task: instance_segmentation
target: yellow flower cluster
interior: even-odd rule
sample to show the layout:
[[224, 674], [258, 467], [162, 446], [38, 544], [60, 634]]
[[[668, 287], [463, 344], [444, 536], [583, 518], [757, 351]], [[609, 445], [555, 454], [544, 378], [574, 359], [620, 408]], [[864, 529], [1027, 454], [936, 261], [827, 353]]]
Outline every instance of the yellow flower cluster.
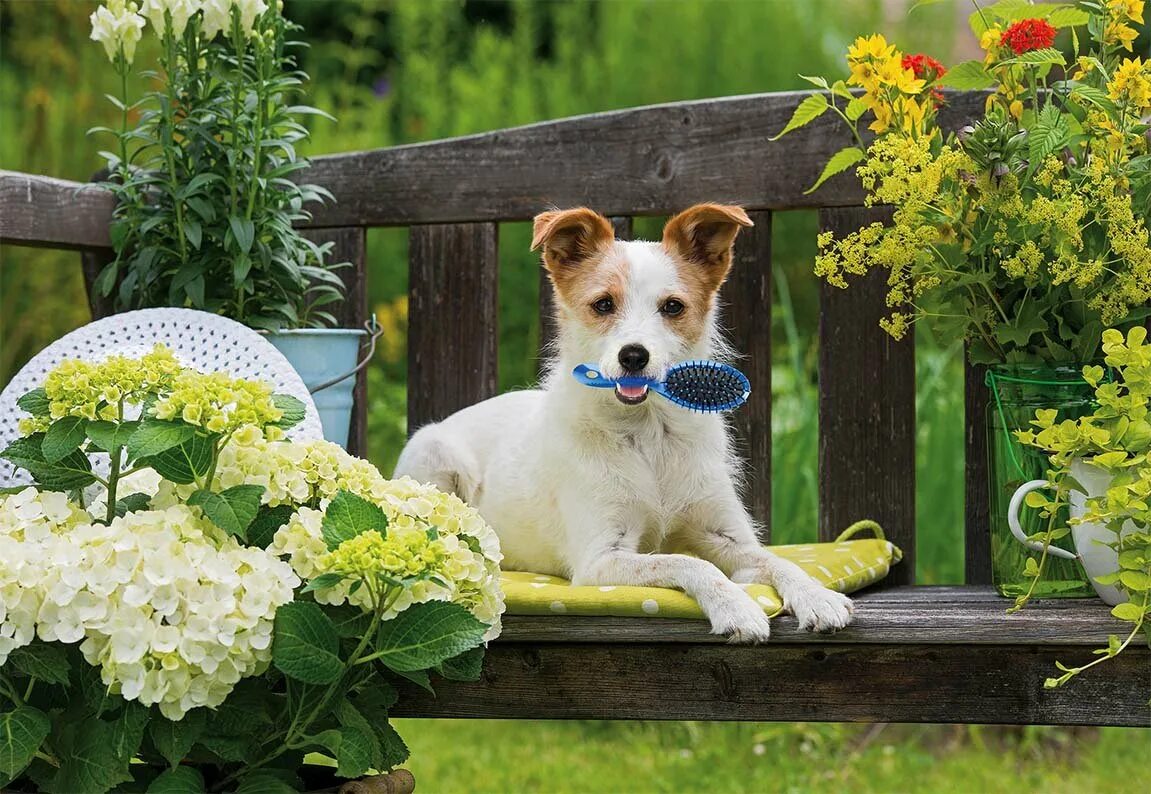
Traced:
[[1108, 85], [1108, 96], [1117, 103], [1137, 113], [1151, 108], [1151, 59], [1145, 62], [1140, 58], [1125, 59], [1115, 71]]
[[1137, 26], [1144, 26], [1144, 0], [1107, 0], [1106, 5], [1108, 20], [1103, 31], [1103, 42], [1108, 45], [1121, 47], [1129, 51], [1133, 51], [1133, 44], [1140, 34]]
[[903, 55], [879, 33], [869, 37], [859, 37], [848, 51], [847, 58], [851, 73], [846, 83], [864, 88], [862, 100], [867, 109], [873, 112], [875, 119], [868, 128], [881, 134], [894, 126], [909, 135], [921, 135], [925, 128], [925, 121], [933, 107], [930, 97], [916, 98], [923, 92], [926, 82], [916, 77], [912, 69], [903, 67]]
[[137, 404], [147, 397], [157, 395], [168, 389], [182, 369], [181, 364], [167, 347], [157, 344], [152, 351], [137, 359], [116, 355], [97, 362], [74, 359], [65, 360], [50, 372], [45, 380], [44, 389], [50, 404], [48, 415], [21, 419], [20, 429], [25, 435], [45, 431], [52, 421], [68, 416], [78, 416], [91, 420], [118, 420], [122, 404]]
[[234, 378], [224, 373], [202, 373], [192, 370], [183, 370], [175, 376], [168, 391], [156, 403], [153, 410], [156, 417], [165, 420], [178, 419], [217, 434], [228, 434], [249, 426], [264, 429], [264, 434], [273, 439], [282, 438], [283, 431], [271, 425], [282, 418], [283, 413], [274, 402], [271, 387], [264, 382]]

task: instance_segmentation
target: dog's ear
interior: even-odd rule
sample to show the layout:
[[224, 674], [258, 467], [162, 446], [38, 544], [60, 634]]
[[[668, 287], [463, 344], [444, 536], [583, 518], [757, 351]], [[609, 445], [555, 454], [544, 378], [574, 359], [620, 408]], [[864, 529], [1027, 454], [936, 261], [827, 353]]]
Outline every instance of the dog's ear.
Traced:
[[731, 265], [731, 248], [740, 228], [754, 225], [744, 210], [738, 206], [707, 203], [694, 206], [670, 218], [663, 230], [663, 245], [670, 251], [690, 262], [704, 266], [716, 273], [717, 283], [722, 281]]
[[548, 211], [535, 216], [533, 225], [532, 251], [542, 247], [544, 264], [553, 274], [561, 268], [577, 266], [590, 256], [614, 240], [614, 231], [609, 219], [585, 207], [572, 209]]

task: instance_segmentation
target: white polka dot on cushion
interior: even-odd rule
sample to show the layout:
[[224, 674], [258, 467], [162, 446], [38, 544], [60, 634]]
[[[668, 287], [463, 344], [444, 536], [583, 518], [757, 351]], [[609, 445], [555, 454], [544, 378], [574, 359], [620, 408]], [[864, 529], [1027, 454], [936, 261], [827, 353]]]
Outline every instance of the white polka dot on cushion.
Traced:
[[566, 613], [567, 609], [566, 605], [560, 601], [553, 601], [550, 605], [550, 611], [557, 613]]
[[776, 606], [768, 596], [760, 595], [756, 597], [757, 602], [763, 606], [772, 607]]
[[543, 588], [548, 586], [548, 583], [544, 582], [533, 582], [529, 584], [533, 588]]
[[642, 610], [647, 614], [657, 614], [659, 611], [659, 604], [653, 599], [645, 599], [641, 605]]
[[617, 586], [601, 586], [597, 589], [602, 592], [610, 592], [615, 590]]

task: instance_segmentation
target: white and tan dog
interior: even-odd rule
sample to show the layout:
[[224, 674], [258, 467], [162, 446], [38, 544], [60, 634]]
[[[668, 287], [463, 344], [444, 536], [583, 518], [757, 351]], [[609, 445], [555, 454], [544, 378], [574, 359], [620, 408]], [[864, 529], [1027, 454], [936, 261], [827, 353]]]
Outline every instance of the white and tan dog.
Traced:
[[740, 207], [704, 203], [680, 213], [667, 222], [661, 243], [616, 241], [610, 221], [587, 208], [545, 212], [535, 218], [533, 249], [543, 247], [543, 262], [555, 287], [559, 330], [556, 355], [542, 389], [504, 394], [460, 411], [441, 422], [420, 429], [404, 449], [395, 472], [452, 491], [475, 506], [499, 534], [507, 568], [569, 577], [576, 585], [634, 585], [679, 588], [698, 601], [715, 632], [740, 642], [767, 641], [770, 620], [738, 583], [772, 584], [805, 630], [831, 631], [849, 624], [853, 606], [847, 597], [826, 589], [793, 564], [765, 551], [737, 494], [738, 465], [724, 420], [716, 415], [697, 414], [659, 398], [648, 399], [647, 388], [591, 389], [578, 383], [569, 373], [580, 363], [593, 362], [606, 376], [639, 375], [661, 379], [670, 366], [683, 360], [719, 357], [726, 351], [717, 329], [717, 293], [732, 264], [732, 245], [740, 227], [753, 225]]

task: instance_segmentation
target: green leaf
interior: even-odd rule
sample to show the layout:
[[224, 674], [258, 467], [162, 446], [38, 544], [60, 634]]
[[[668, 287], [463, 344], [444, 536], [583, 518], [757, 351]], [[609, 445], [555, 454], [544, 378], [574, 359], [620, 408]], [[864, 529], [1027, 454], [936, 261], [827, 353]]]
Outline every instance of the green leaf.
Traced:
[[78, 416], [65, 416], [55, 421], [49, 426], [42, 443], [42, 455], [47, 463], [54, 464], [66, 457], [71, 453], [79, 449], [87, 437], [87, 428], [88, 420]]
[[50, 409], [50, 401], [44, 388], [37, 388], [22, 395], [17, 401], [17, 406], [34, 416], [41, 417], [48, 416]]
[[847, 147], [834, 154], [827, 163], [818, 179], [804, 194], [810, 194], [820, 187], [827, 179], [846, 170], [866, 157], [865, 152], [857, 147]]
[[178, 446], [193, 438], [196, 430], [193, 426], [181, 421], [171, 421], [148, 418], [140, 422], [135, 432], [129, 437], [127, 446], [130, 455], [136, 459], [152, 457]]
[[199, 506], [211, 521], [229, 534], [246, 541], [246, 530], [256, 517], [265, 488], [259, 485], [238, 485], [217, 493], [203, 489], [195, 491], [188, 499], [187, 503], [192, 506]]
[[319, 590], [328, 589], [337, 585], [345, 578], [342, 574], [336, 573], [325, 573], [311, 579], [301, 592], [307, 593]]
[[189, 484], [206, 475], [210, 469], [216, 446], [218, 436], [202, 436], [194, 433], [188, 440], [157, 455], [139, 459], [137, 462], [153, 468], [158, 474], [174, 483], [181, 484]]
[[484, 648], [479, 646], [460, 655], [444, 661], [437, 669], [441, 676], [449, 680], [460, 681], [478, 681], [481, 677], [484, 658]]
[[950, 69], [936, 81], [938, 85], [963, 90], [976, 90], [989, 88], [996, 85], [996, 80], [986, 69], [982, 61], [976, 60], [969, 60], [958, 64]]
[[239, 248], [242, 253], [248, 253], [251, 249], [254, 240], [255, 232], [253, 221], [235, 216], [230, 216], [228, 220], [230, 228]]
[[434, 601], [411, 606], [393, 619], [381, 624], [377, 634], [375, 650], [383, 664], [396, 672], [426, 670], [480, 645], [488, 626], [476, 619], [465, 607], [448, 602]]
[[[1029, 134], [1028, 140], [1030, 167], [1032, 171], [1038, 170], [1048, 156], [1065, 146], [1070, 136], [1070, 131], [1065, 117], [1054, 104], [1048, 104], [1040, 112]], [[1048, 324], [1044, 322], [1042, 327], [1047, 328]]]
[[205, 784], [202, 774], [192, 766], [179, 766], [167, 770], [155, 778], [146, 790], [146, 794], [201, 794], [206, 791]]
[[780, 132], [768, 140], [774, 141], [794, 130], [804, 126], [820, 116], [830, 107], [829, 103], [825, 95], [821, 93], [816, 93], [808, 96], [798, 104], [791, 118]]
[[1131, 591], [1140, 592], [1151, 590], [1151, 576], [1141, 571], [1131, 570], [1124, 570], [1119, 573], [1119, 579], [1125, 588]]
[[14, 779], [25, 769], [51, 731], [51, 723], [47, 715], [35, 708], [23, 706], [14, 710], [0, 714], [0, 773], [8, 780]]
[[306, 409], [304, 403], [298, 399], [288, 394], [275, 394], [271, 396], [274, 403], [283, 413], [281, 419], [275, 423], [275, 426], [286, 430], [302, 422], [306, 416]]
[[388, 521], [386, 516], [381, 508], [361, 497], [348, 491], [340, 491], [329, 503], [322, 520], [322, 534], [329, 550], [335, 549], [343, 542], [355, 537], [359, 534], [374, 529], [385, 535]]
[[316, 603], [297, 601], [282, 606], [276, 611], [273, 639], [273, 660], [277, 668], [286, 675], [310, 684], [330, 684], [342, 674], [344, 666], [338, 654], [339, 639], [332, 621]]
[[1132, 622], [1137, 622], [1144, 613], [1141, 607], [1131, 602], [1124, 602], [1112, 608], [1111, 613], [1116, 619]]
[[120, 423], [108, 421], [94, 421], [88, 423], [87, 432], [88, 437], [99, 450], [110, 453], [116, 446], [125, 447], [131, 437], [139, 429], [139, 423], [134, 421]]
[[257, 770], [244, 776], [238, 787], [234, 790], [235, 794], [297, 794], [297, 789], [286, 782], [273, 770]]
[[1057, 29], [1069, 27], [1077, 27], [1087, 24], [1090, 18], [1090, 14], [1084, 10], [1068, 6], [1057, 8], [1046, 16], [1047, 22]]
[[50, 644], [37, 641], [29, 645], [18, 648], [9, 655], [7, 663], [24, 675], [35, 678], [46, 683], [66, 685], [69, 681], [70, 664], [63, 648], [57, 644]]
[[62, 459], [54, 463], [49, 463], [44, 460], [41, 447], [46, 434], [35, 434], [14, 441], [0, 453], [0, 457], [6, 458], [17, 466], [28, 471], [43, 490], [66, 491], [85, 487], [96, 481], [89, 458], [80, 450], [75, 450]]
[[282, 504], [274, 507], [262, 506], [247, 530], [247, 541], [249, 545], [261, 548], [266, 548], [272, 544], [276, 532], [287, 523], [295, 511], [294, 506], [287, 504]]
[[387, 720], [373, 723], [377, 740], [380, 746], [381, 758], [381, 764], [376, 768], [382, 770], [389, 770], [405, 762], [410, 757], [410, 752], [402, 738]]
[[[59, 791], [74, 792], [103, 792], [114, 788], [120, 783], [130, 780], [129, 763], [137, 748], [131, 748], [134, 724], [119, 726], [93, 717], [70, 725], [53, 735], [53, 744], [61, 763], [59, 771], [53, 780], [53, 788]], [[138, 725], [140, 733], [134, 737], [138, 740], [142, 736], [143, 722]], [[132, 714], [148, 713], [136, 704], [138, 709]], [[121, 753], [130, 749], [132, 753], [126, 756]]]
[[337, 775], [347, 778], [361, 777], [371, 768], [382, 764], [380, 744], [369, 722], [345, 699], [337, 709], [337, 718], [341, 726], [341, 738], [336, 756], [338, 765]]
[[148, 730], [153, 746], [172, 767], [176, 767], [189, 753], [204, 731], [207, 716], [205, 708], [191, 709], [180, 721], [174, 721], [161, 717], [154, 719], [150, 724]]
[[141, 512], [149, 509], [151, 497], [148, 494], [137, 492], [118, 499], [115, 505], [115, 512], [117, 516], [123, 516], [129, 513]]
[[29, 469], [33, 466], [43, 464], [44, 460], [41, 450], [41, 445], [43, 438], [43, 434], [39, 433], [31, 436], [16, 439], [0, 453], [0, 457], [4, 458], [21, 468]]
[[845, 114], [849, 120], [854, 121], [858, 120], [867, 111], [867, 106], [864, 100], [858, 97], [852, 97], [845, 109]]
[[1028, 51], [1009, 59], [1001, 60], [999, 65], [1039, 65], [1052, 64], [1066, 66], [1066, 58], [1060, 50], [1053, 48], [1044, 48]]

